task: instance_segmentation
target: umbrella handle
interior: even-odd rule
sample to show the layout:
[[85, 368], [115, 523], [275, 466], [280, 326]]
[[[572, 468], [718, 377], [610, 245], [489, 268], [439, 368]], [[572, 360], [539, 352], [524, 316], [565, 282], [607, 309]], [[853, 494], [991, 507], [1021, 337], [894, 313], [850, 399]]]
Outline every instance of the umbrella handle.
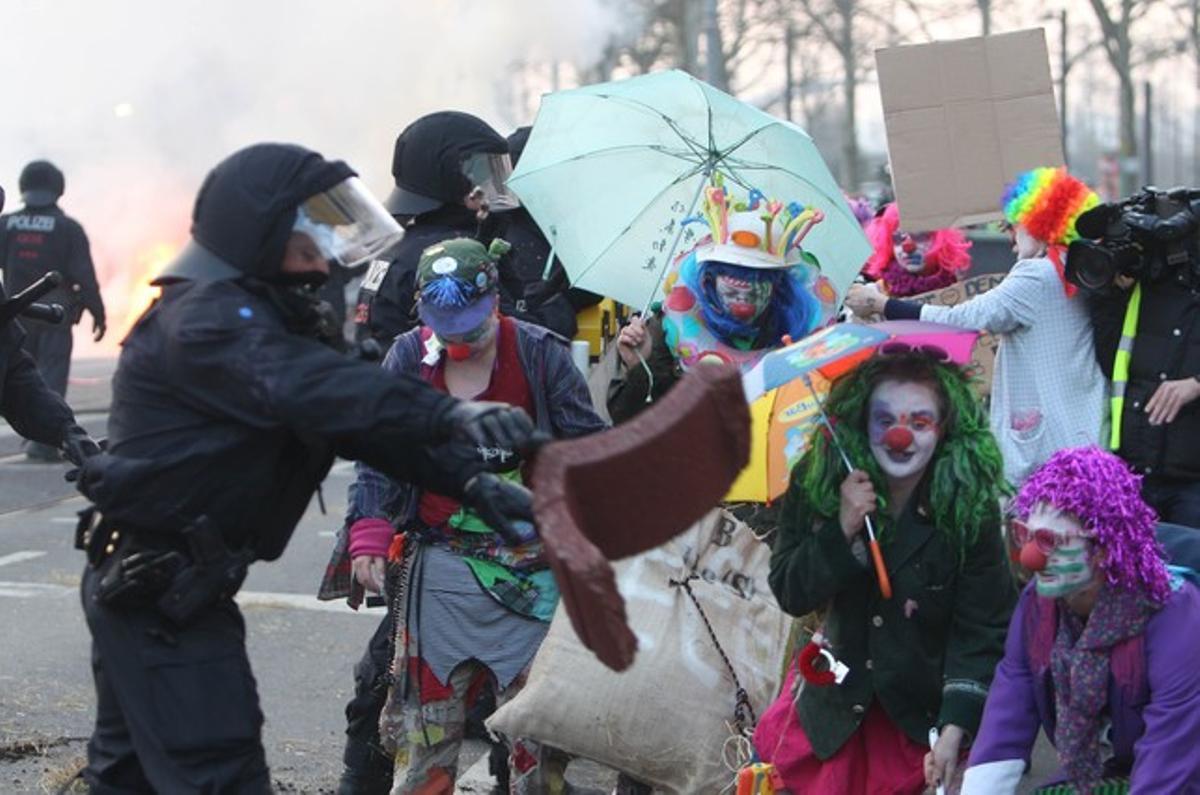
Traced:
[[869, 538], [869, 546], [882, 597], [886, 600], [892, 597], [892, 589], [889, 576], [885, 567], [879, 543], [875, 535], [869, 515], [866, 520]]

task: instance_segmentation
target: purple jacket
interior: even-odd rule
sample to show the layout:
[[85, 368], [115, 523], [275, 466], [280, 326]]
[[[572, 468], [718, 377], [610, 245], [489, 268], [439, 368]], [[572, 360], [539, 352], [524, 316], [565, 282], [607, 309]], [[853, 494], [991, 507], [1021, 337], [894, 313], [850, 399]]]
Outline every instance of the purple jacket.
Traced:
[[[1161, 609], [1151, 616], [1143, 634], [1114, 648], [1111, 657], [1108, 710], [1112, 723], [1111, 739], [1116, 760], [1124, 770], [1131, 770], [1131, 793], [1200, 793], [1200, 622], [1200, 590], [1185, 580]], [[1040, 726], [1053, 741], [1055, 730], [1054, 688], [1048, 664], [1056, 620], [1054, 600], [1038, 597], [1032, 582], [1023, 591], [1009, 627], [1004, 657], [996, 671], [976, 740], [970, 754], [969, 767], [1007, 760], [1028, 761]], [[1061, 770], [1054, 780], [1063, 780]]]

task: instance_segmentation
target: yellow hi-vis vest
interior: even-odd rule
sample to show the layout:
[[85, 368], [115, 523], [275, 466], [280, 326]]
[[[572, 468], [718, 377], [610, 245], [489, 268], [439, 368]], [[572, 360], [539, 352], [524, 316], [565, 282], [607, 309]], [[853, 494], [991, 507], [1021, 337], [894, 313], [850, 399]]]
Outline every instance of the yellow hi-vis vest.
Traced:
[[1114, 361], [1112, 383], [1112, 396], [1110, 400], [1111, 428], [1109, 446], [1112, 452], [1120, 450], [1123, 412], [1133, 346], [1137, 331], [1142, 291], [1141, 284], [1137, 283], [1134, 288], [1125, 312], [1120, 340]]

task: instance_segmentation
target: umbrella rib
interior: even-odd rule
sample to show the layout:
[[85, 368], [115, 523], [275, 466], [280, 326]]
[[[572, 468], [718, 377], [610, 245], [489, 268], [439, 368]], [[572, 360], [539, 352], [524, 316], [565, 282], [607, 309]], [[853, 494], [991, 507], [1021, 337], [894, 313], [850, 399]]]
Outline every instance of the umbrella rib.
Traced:
[[[625, 226], [592, 260], [592, 262], [581, 271], [578, 276], [572, 279], [572, 284], [576, 284], [586, 276], [596, 265], [630, 230], [635, 222], [641, 217], [643, 213], [637, 213]], [[673, 188], [700, 172], [694, 172], [691, 174], [682, 176], [672, 181], [656, 194], [646, 203], [647, 208]]]
[[647, 150], [691, 163], [695, 161], [690, 157], [690, 153], [683, 150], [671, 150], [662, 145], [654, 144], [622, 144], [614, 146], [593, 150], [540, 166], [513, 175], [510, 179], [520, 180], [532, 175], [560, 166], [591, 158], [603, 154], [615, 153], [624, 150]]
[[[675, 121], [658, 109], [644, 102], [627, 97], [611, 94], [596, 94], [597, 97], [621, 102], [645, 110], [654, 115], [658, 116], [693, 152], [698, 157], [708, 161], [711, 157], [712, 151], [704, 149], [702, 145], [684, 132]], [[711, 122], [710, 120], [709, 132], [711, 140]]]

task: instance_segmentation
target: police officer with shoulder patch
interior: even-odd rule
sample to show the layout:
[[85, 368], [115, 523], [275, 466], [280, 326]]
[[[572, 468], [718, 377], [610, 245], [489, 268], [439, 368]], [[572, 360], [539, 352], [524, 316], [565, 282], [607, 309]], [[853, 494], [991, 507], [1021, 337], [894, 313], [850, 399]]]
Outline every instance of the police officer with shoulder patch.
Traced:
[[[25, 349], [26, 331], [16, 319], [7, 317], [0, 321], [0, 415], [23, 437], [53, 450], [62, 449], [67, 458], [78, 466], [86, 457], [99, 452], [99, 447], [76, 422], [73, 413], [61, 396], [48, 388], [33, 359]], [[5, 311], [7, 298], [4, 288], [0, 285], [0, 312]], [[5, 193], [0, 187], [0, 211], [4, 205]]]
[[[60, 396], [65, 396], [72, 349], [72, 325], [78, 323], [84, 309], [92, 315], [94, 340], [100, 341], [106, 330], [105, 311], [98, 286], [87, 237], [81, 225], [62, 211], [57, 204], [65, 189], [64, 174], [49, 161], [39, 160], [26, 165], [18, 180], [24, 207], [17, 212], [0, 217], [0, 260], [5, 286], [10, 295], [19, 293], [51, 271], [58, 271], [64, 278], [62, 285], [45, 296], [44, 301], [62, 304], [66, 309], [71, 322], [61, 324], [29, 319], [22, 322], [27, 332], [25, 348], [37, 364], [48, 386]], [[54, 447], [34, 442], [27, 447], [28, 457], [38, 460], [59, 460], [59, 453]]]
[[87, 461], [79, 485], [99, 510], [81, 522], [78, 542], [88, 553], [81, 593], [92, 642], [98, 713], [84, 775], [94, 792], [270, 792], [270, 783], [261, 740], [262, 715], [246, 652], [244, 621], [233, 599], [251, 561], [277, 559], [337, 455], [361, 460], [393, 477], [453, 495], [513, 533], [531, 517], [530, 493], [471, 464], [475, 445], [529, 447], [534, 433], [530, 418], [518, 408], [455, 399], [413, 379], [338, 354], [313, 292], [335, 260], [347, 266], [370, 258], [395, 242], [401, 230], [345, 164], [293, 145], [263, 144], [240, 150], [216, 166], [200, 189], [193, 213], [192, 241], [158, 279], [163, 295], [142, 315], [125, 341], [113, 384], [108, 451]]

